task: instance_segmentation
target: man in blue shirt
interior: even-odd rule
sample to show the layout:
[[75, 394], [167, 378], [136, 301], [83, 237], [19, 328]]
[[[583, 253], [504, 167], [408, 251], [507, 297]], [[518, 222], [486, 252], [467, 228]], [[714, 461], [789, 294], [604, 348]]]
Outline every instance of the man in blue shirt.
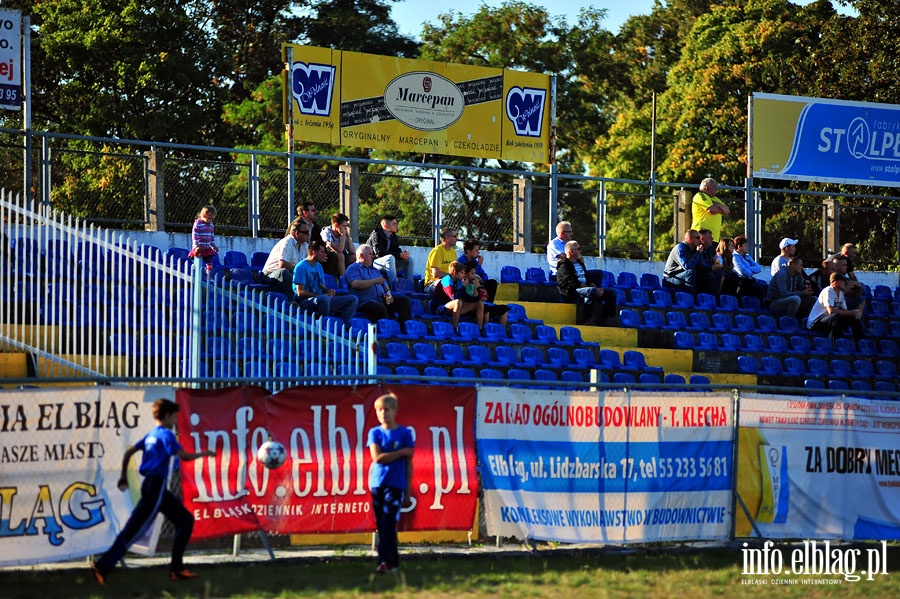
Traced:
[[345, 325], [349, 327], [350, 319], [355, 316], [358, 301], [355, 295], [335, 295], [335, 290], [327, 287], [324, 282], [324, 271], [322, 264], [328, 260], [326, 245], [325, 241], [314, 241], [309, 244], [308, 257], [297, 264], [294, 270], [293, 277], [294, 290], [296, 295], [295, 299], [304, 311], [315, 312], [322, 316], [336, 314], [342, 319]]
[[498, 285], [498, 281], [494, 279], [490, 279], [482, 266], [483, 262], [483, 258], [480, 254], [480, 241], [473, 239], [468, 239], [463, 246], [463, 253], [459, 255], [457, 261], [465, 265], [470, 264], [474, 264], [475, 268], [475, 273], [481, 281], [481, 284], [487, 292], [488, 297], [486, 301], [492, 303], [496, 295]]
[[370, 321], [375, 322], [390, 315], [401, 322], [405, 322], [411, 318], [410, 300], [406, 297], [401, 295], [395, 296], [391, 294], [390, 288], [379, 270], [374, 267], [374, 251], [369, 245], [362, 245], [356, 249], [357, 261], [348, 266], [344, 274], [350, 293], [358, 299], [357, 312], [364, 314]]

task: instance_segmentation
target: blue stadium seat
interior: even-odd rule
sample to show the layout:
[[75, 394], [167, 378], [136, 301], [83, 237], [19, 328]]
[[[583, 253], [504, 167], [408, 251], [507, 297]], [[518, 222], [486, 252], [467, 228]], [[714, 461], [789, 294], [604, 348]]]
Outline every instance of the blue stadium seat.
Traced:
[[895, 381], [897, 378], [897, 370], [894, 361], [881, 359], [875, 362], [875, 378], [881, 380]]
[[852, 368], [851, 364], [848, 360], [836, 358], [830, 361], [831, 376], [835, 378], [849, 379], [852, 375]]
[[583, 374], [579, 372], [571, 370], [563, 370], [560, 375], [561, 381], [570, 382], [585, 382], [585, 378]]
[[639, 375], [637, 382], [643, 384], [651, 384], [658, 385], [661, 383], [661, 379], [660, 375], [654, 373], [650, 373], [644, 372]]
[[231, 250], [225, 252], [222, 264], [225, 268], [231, 269], [236, 268], [250, 269], [250, 264], [246, 256], [243, 252]]
[[733, 333], [724, 333], [720, 336], [719, 343], [719, 347], [721, 351], [731, 351], [738, 352], [743, 350], [743, 339], [739, 334]]
[[484, 327], [484, 335], [487, 340], [494, 342], [502, 342], [510, 340], [507, 334], [506, 326], [496, 322], [487, 322]]
[[415, 319], [410, 319], [403, 323], [404, 332], [402, 335], [398, 335], [398, 338], [412, 340], [434, 339], [435, 338], [428, 335], [428, 329], [425, 322]]
[[535, 337], [535, 341], [539, 343], [550, 345], [558, 344], [557, 332], [555, 328], [547, 325], [537, 325], [534, 329]]
[[554, 347], [552, 346], [547, 349], [547, 361], [555, 368], [559, 369], [572, 368], [572, 360], [568, 351], [562, 347]]
[[685, 331], [675, 331], [674, 336], [674, 345], [676, 349], [694, 350], [696, 342], [693, 333]]
[[752, 314], [758, 314], [762, 309], [761, 303], [758, 297], [749, 295], [741, 297], [739, 311]]
[[659, 277], [652, 273], [642, 273], [639, 280], [639, 288], [652, 293], [654, 290], [661, 289], [661, 283]]
[[739, 355], [737, 361], [738, 371], [743, 374], [755, 375], [760, 374], [760, 366], [758, 361], [755, 357], [747, 355]]
[[744, 335], [744, 352], [759, 353], [765, 350], [765, 341], [760, 335], [753, 333], [748, 333]]
[[728, 313], [718, 312], [714, 312], [712, 315], [712, 328], [718, 332], [729, 332], [734, 330], [732, 315]]
[[637, 288], [628, 290], [628, 300], [625, 305], [633, 307], [645, 307], [649, 305], [650, 301], [650, 297], [647, 291]]
[[634, 350], [627, 350], [623, 353], [622, 358], [623, 368], [627, 369], [653, 373], [662, 373], [664, 369], [661, 367], [647, 365], [645, 356], [642, 352]]
[[878, 301], [890, 303], [893, 299], [893, 294], [890, 287], [883, 285], [875, 285], [872, 291], [872, 295], [873, 299]]
[[877, 356], [879, 352], [878, 346], [873, 339], [862, 338], [857, 341], [857, 351], [861, 356], [873, 357]]
[[830, 373], [830, 368], [828, 363], [826, 360], [819, 358], [807, 358], [806, 369], [810, 376], [824, 379], [828, 377]]
[[692, 385], [708, 385], [711, 383], [710, 378], [704, 375], [692, 374], [689, 379], [688, 383]]
[[[552, 370], [540, 368], [534, 371], [534, 381], [556, 382], [559, 380], [559, 376]], [[536, 388], [543, 388], [548, 389], [553, 388], [549, 385], [544, 386], [539, 386]]]
[[520, 355], [520, 359], [516, 366], [520, 368], [533, 369], [551, 366], [545, 362], [543, 351], [540, 347], [532, 346], [525, 346], [521, 348]]
[[775, 334], [766, 336], [766, 350], [772, 353], [782, 355], [787, 353], [788, 347], [788, 341], [783, 336]]
[[213, 361], [213, 378], [236, 378], [239, 376], [237, 363], [231, 360], [222, 359], [218, 359]]
[[873, 390], [872, 384], [868, 381], [864, 380], [852, 380], [850, 384], [851, 390], [854, 391], [868, 392]]
[[395, 320], [387, 318], [377, 320], [377, 334], [379, 339], [388, 339], [399, 338], [401, 334], [399, 323]]
[[890, 318], [890, 307], [888, 303], [881, 301], [871, 301], [867, 307], [868, 314], [872, 318], [880, 319], [881, 318]]
[[665, 313], [666, 323], [663, 328], [667, 330], [682, 330], [687, 329], [687, 320], [684, 312], [669, 311]]
[[618, 274], [616, 281], [615, 288], [627, 291], [638, 287], [638, 280], [635, 274], [627, 271], [623, 271]]
[[897, 391], [895, 384], [892, 382], [879, 380], [875, 382], [874, 389], [876, 391], [893, 393]]
[[717, 304], [715, 296], [707, 293], [698, 293], [696, 299], [697, 306], [700, 309], [712, 312], [717, 311], [719, 307]]
[[243, 376], [250, 378], [267, 379], [272, 376], [269, 366], [269, 362], [264, 360], [245, 360], [243, 363]]
[[688, 330], [693, 331], [708, 331], [712, 329], [711, 320], [709, 314], [702, 312], [690, 312], [688, 315]]
[[503, 373], [499, 370], [492, 368], [482, 368], [480, 371], [480, 378], [484, 379], [493, 380], [503, 380]]
[[591, 350], [581, 347], [576, 347], [572, 353], [575, 363], [584, 368], [591, 369], [596, 368], [598, 364]]
[[844, 337], [837, 337], [834, 341], [833, 353], [836, 355], [845, 356], [850, 356], [856, 353], [856, 346], [852, 339]]
[[[394, 370], [394, 374], [399, 376], [412, 377], [417, 377], [421, 375], [420, 371], [416, 367], [405, 365], [398, 365]], [[417, 380], [415, 381], [408, 379], [400, 382], [402, 383], [417, 384], [422, 384], [422, 382]]]
[[890, 339], [880, 339], [878, 342], [878, 347], [879, 355], [887, 358], [900, 356], [900, 345], [896, 340]]
[[697, 340], [696, 349], [704, 351], [718, 351], [719, 347], [719, 339], [717, 334], [708, 332], [702, 332], [697, 334]]
[[438, 366], [426, 366], [422, 374], [428, 379], [425, 384], [447, 385], [448, 381], [439, 381], [434, 379], [443, 378], [448, 378], [449, 374], [446, 368]]
[[548, 280], [546, 273], [543, 268], [535, 267], [530, 267], [526, 269], [525, 276], [525, 282], [528, 283], [542, 285], [555, 285], [555, 283]]
[[501, 276], [500, 283], [524, 283], [520, 269], [514, 266], [505, 265], [501, 267]]
[[774, 317], [768, 314], [758, 314], [756, 321], [756, 329], [759, 334], [773, 333], [778, 331], [778, 323]]
[[816, 379], [805, 379], [803, 384], [804, 388], [811, 389], [825, 389], [825, 384], [823, 381]]
[[516, 343], [522, 343], [520, 344], [530, 343], [535, 341], [533, 329], [527, 325], [516, 323], [509, 324], [509, 337]]
[[434, 320], [432, 323], [432, 334], [436, 339], [448, 341], [451, 340], [460, 341], [464, 339], [456, 334], [451, 323], [443, 320]]
[[664, 383], [668, 385], [682, 385], [686, 384], [685, 378], [679, 374], [671, 373], [665, 375], [664, 379]]
[[584, 341], [579, 328], [571, 326], [562, 326], [559, 331], [560, 341], [564, 344], [585, 347], [599, 347], [599, 343]]
[[729, 312], [735, 312], [739, 311], [740, 307], [738, 301], [736, 297], [731, 295], [722, 294], [719, 298], [719, 309]]
[[[694, 296], [689, 293], [681, 291], [676, 291], [674, 298], [673, 307], [680, 310], [691, 311], [695, 309], [695, 303]], [[699, 308], [703, 310], [703, 307]]]
[[456, 364], [462, 366], [469, 366], [477, 363], [468, 361], [465, 359], [465, 355], [462, 346], [458, 344], [448, 343], [443, 343], [440, 347], [442, 360], [444, 363], [451, 364]]
[[795, 334], [803, 331], [799, 325], [799, 321], [794, 317], [785, 315], [778, 318], [778, 328], [781, 332], [789, 334]]
[[658, 329], [661, 330], [665, 327], [665, 317], [662, 313], [655, 310], [645, 310], [642, 314], [644, 325], [640, 328], [652, 330]]
[[461, 340], [470, 341], [477, 341], [481, 339], [481, 332], [477, 324], [473, 322], [461, 321], [458, 325], [458, 336]]
[[634, 368], [627, 368], [622, 364], [618, 351], [607, 349], [600, 349], [598, 361], [600, 368], [604, 370], [634, 370]]
[[230, 338], [222, 336], [211, 336], [206, 339], [205, 351], [204, 356], [216, 359], [230, 358], [234, 353], [233, 346]]
[[847, 381], [842, 379], [829, 379], [827, 382], [827, 388], [831, 390], [836, 390], [845, 391], [849, 390], [849, 385]]
[[830, 355], [833, 351], [830, 339], [826, 337], [812, 337], [812, 346], [811, 353], [814, 355]]
[[254, 252], [251, 256], [250, 262], [250, 266], [251, 270], [261, 271], [264, 267], [268, 259], [268, 252]]
[[641, 321], [640, 314], [634, 310], [628, 309], [621, 309], [619, 312], [619, 319], [621, 327], [632, 328], [639, 328], [642, 326]]
[[810, 340], [808, 337], [797, 335], [792, 335], [789, 340], [789, 344], [788, 353], [790, 354], [806, 356], [811, 354], [812, 349]]
[[524, 306], [514, 303], [510, 303], [505, 305], [507, 305], [509, 309], [508, 316], [508, 323], [518, 322], [528, 324], [543, 324], [543, 320], [528, 318]]
[[[465, 367], [455, 367], [452, 371], [452, 377], [455, 379], [476, 379], [478, 378], [473, 368]], [[464, 385], [472, 385], [476, 383], [472, 382], [458, 382], [455, 384]]]
[[490, 348], [488, 346], [473, 344], [475, 345], [469, 345], [467, 349], [468, 357], [468, 363], [485, 365], [486, 364], [493, 364], [493, 359]]
[[888, 326], [885, 321], [881, 320], [870, 319], [868, 322], [868, 335], [876, 339], [880, 339], [888, 336]]
[[422, 364], [422, 360], [414, 360], [406, 344], [398, 342], [388, 342], [385, 346], [384, 350], [386, 355], [380, 361], [389, 366], [395, 365], [412, 364]]
[[416, 362], [423, 364], [444, 365], [450, 365], [451, 363], [443, 359], [439, 359], [434, 344], [423, 342], [418, 342], [413, 345], [412, 353], [415, 358]]
[[636, 380], [634, 374], [627, 372], [623, 372], [614, 372], [612, 378], [612, 382], [618, 384], [632, 384], [636, 383]]
[[496, 364], [511, 367], [515, 365], [518, 361], [518, 353], [514, 347], [505, 345], [499, 345], [494, 348], [494, 352], [496, 357]]
[[759, 374], [769, 376], [777, 376], [782, 374], [783, 370], [781, 359], [773, 356], [764, 356], [760, 361], [760, 370]]
[[652, 299], [650, 306], [654, 308], [669, 310], [673, 307], [672, 296], [668, 290], [657, 289], [652, 292]]
[[[510, 368], [507, 372], [507, 379], [512, 380], [519, 380], [528, 381], [532, 380], [531, 378], [531, 374], [528, 370], [517, 368]], [[524, 385], [510, 385], [515, 387]]]
[[734, 314], [734, 329], [739, 332], [746, 333], [756, 331], [756, 325], [755, 320], [752, 315], [741, 313]]
[[788, 357], [784, 359], [784, 374], [788, 376], [803, 377], [807, 376], [805, 361], [802, 359], [795, 357]]

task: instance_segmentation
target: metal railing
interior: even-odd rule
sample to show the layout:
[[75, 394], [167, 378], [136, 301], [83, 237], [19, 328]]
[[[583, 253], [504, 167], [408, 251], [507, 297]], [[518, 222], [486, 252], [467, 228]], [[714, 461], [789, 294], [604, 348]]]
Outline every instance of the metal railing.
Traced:
[[[0, 198], [0, 222], [4, 226], [0, 252], [0, 341], [9, 347], [32, 354], [34, 374], [39, 378], [100, 377], [172, 380], [176, 378], [191, 379], [199, 385], [206, 379], [245, 378], [265, 385], [275, 376], [301, 383], [306, 376], [341, 375], [363, 377], [375, 374], [375, 329], [350, 331], [338, 319], [319, 319], [302, 312], [280, 293], [271, 293], [251, 284], [229, 280], [228, 271], [220, 267], [208, 272], [200, 260], [187, 259], [187, 250], [136, 245], [125, 232], [107, 230], [40, 204], [33, 209], [19, 197], [3, 192]], [[276, 388], [289, 386], [284, 380]]]

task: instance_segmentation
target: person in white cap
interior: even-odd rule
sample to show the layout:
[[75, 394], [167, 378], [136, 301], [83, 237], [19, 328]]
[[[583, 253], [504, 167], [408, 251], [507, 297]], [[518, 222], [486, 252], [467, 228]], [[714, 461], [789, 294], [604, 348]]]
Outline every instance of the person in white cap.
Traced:
[[779, 242], [780, 255], [775, 257], [771, 265], [771, 275], [773, 276], [780, 270], [787, 267], [789, 261], [795, 254], [798, 240], [785, 237]]

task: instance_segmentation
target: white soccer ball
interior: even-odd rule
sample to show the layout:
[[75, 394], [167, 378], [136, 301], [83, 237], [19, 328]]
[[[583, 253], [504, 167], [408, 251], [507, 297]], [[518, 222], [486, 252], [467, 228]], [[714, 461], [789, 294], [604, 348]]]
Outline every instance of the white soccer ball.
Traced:
[[286, 461], [286, 448], [279, 442], [270, 440], [261, 445], [257, 452], [257, 459], [263, 466], [269, 469], [274, 469], [279, 467]]

